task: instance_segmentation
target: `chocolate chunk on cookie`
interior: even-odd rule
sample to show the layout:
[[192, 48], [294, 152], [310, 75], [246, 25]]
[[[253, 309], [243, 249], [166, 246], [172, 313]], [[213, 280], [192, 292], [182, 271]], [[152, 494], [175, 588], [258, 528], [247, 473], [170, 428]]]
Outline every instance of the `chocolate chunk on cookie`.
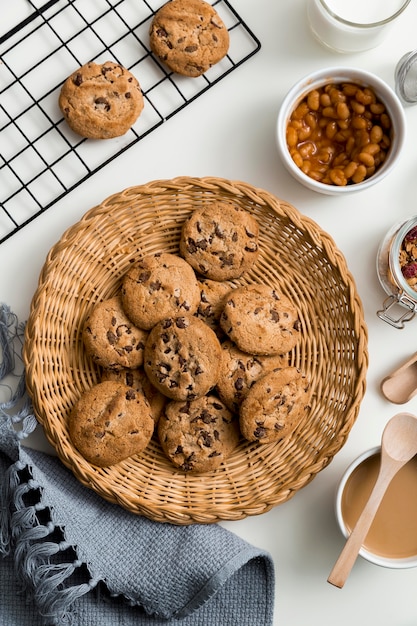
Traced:
[[144, 350], [148, 332], [135, 326], [125, 314], [119, 295], [96, 304], [87, 318], [83, 327], [83, 340], [87, 353], [95, 363], [105, 368], [117, 370], [124, 367], [131, 368], [137, 368], [143, 364]]
[[218, 336], [222, 334], [219, 324], [220, 317], [223, 310], [226, 299], [232, 288], [228, 283], [210, 280], [201, 278], [198, 282], [200, 293], [200, 301], [195, 315], [209, 326]]
[[150, 331], [145, 348], [144, 366], [145, 371], [153, 385], [166, 396], [175, 400], [190, 400], [204, 395], [215, 386], [218, 378], [221, 350], [220, 343], [215, 334], [205, 323], [193, 316], [182, 316], [168, 318], [161, 321]]
[[238, 412], [241, 404], [247, 395], [253, 384], [263, 376], [278, 367], [288, 366], [288, 354], [268, 355], [253, 355], [243, 352], [231, 340], [226, 340], [221, 344], [222, 348], [222, 352], [219, 379], [216, 386], [216, 390], [222, 400], [231, 411]]
[[252, 386], [240, 407], [240, 428], [243, 436], [248, 440], [263, 443], [275, 442], [291, 435], [299, 423], [305, 416], [309, 408], [310, 384], [306, 377], [296, 368], [290, 367], [276, 369], [262, 377]]
[[185, 222], [182, 228], [180, 242], [180, 251], [185, 260], [200, 274], [207, 278], [220, 281], [235, 279], [251, 268], [258, 258], [259, 250], [259, 227], [255, 218], [248, 212], [235, 205], [226, 202], [222, 203], [211, 204], [203, 208], [196, 209]]
[[192, 267], [182, 258], [173, 254], [165, 253], [159, 253], [147, 256], [130, 268], [123, 278], [121, 292], [123, 308], [128, 316], [138, 327], [149, 330], [162, 319], [172, 316], [195, 313], [200, 300], [200, 292], [196, 276]]
[[167, 405], [158, 425], [158, 435], [163, 451], [175, 466], [185, 472], [207, 472], [216, 469], [231, 453], [236, 447], [240, 438], [238, 420], [217, 397], [210, 395], [192, 401], [182, 402], [171, 402]]
[[100, 467], [105, 467], [113, 465], [132, 455], [142, 452], [148, 444], [154, 431], [154, 422], [151, 416], [150, 406], [144, 395], [120, 383], [112, 381], [106, 381], [95, 385], [84, 393], [72, 409], [69, 420], [69, 434], [74, 445], [85, 459], [91, 463]]
[[116, 381], [134, 389], [139, 394], [144, 394], [149, 403], [153, 420], [157, 424], [166, 402], [166, 397], [157, 390], [150, 382], [143, 368], [142, 367], [135, 369], [124, 368], [118, 371], [106, 369], [103, 370], [101, 380], [104, 381]]
[[195, 77], [200, 76], [212, 66], [220, 61], [227, 53], [229, 46], [229, 33], [217, 12], [210, 4], [201, 0], [171, 0], [162, 6], [154, 16], [149, 33], [151, 51], [173, 71], [184, 76]]
[[297, 310], [291, 300], [276, 290], [266, 285], [256, 284], [251, 284], [234, 289], [230, 295], [224, 307], [220, 320], [221, 327], [228, 336], [242, 351], [258, 355], [279, 354], [289, 352], [298, 342], [300, 338], [300, 325]]
[[81, 67], [68, 77], [62, 86], [59, 97], [59, 106], [67, 123], [73, 131], [83, 137], [94, 139], [107, 139], [124, 135], [134, 124], [144, 108], [144, 101], [139, 82], [127, 69], [120, 65], [111, 61], [100, 64], [91, 62]]

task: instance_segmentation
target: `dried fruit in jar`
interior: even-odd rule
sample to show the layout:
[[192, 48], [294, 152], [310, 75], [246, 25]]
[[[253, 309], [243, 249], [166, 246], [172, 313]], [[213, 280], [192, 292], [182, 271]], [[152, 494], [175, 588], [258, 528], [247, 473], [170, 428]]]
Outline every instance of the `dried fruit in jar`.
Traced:
[[404, 278], [411, 287], [417, 291], [417, 226], [414, 226], [405, 236], [400, 247], [399, 258], [399, 262], [402, 274]]

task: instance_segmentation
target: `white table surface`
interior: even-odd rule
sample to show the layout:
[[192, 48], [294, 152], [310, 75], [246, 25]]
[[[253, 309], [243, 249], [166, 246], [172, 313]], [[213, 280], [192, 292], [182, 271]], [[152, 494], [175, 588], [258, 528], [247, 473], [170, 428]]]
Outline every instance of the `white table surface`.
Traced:
[[[262, 515], [223, 525], [273, 555], [276, 572], [275, 626], [345, 626], [368, 624], [382, 626], [415, 626], [417, 622], [417, 569], [397, 571], [374, 566], [359, 558], [344, 588], [339, 590], [327, 583], [327, 577], [344, 543], [336, 524], [333, 508], [336, 487], [346, 466], [364, 450], [379, 443], [382, 431], [389, 418], [401, 410], [417, 412], [417, 397], [401, 407], [387, 402], [378, 390], [382, 378], [417, 350], [417, 318], [402, 330], [394, 329], [375, 316], [385, 296], [375, 272], [376, 253], [380, 241], [392, 224], [417, 212], [417, 107], [406, 107], [408, 133], [402, 164], [378, 185], [365, 192], [339, 198], [318, 195], [303, 188], [289, 177], [279, 160], [275, 146], [274, 127], [281, 100], [294, 82], [309, 71], [333, 65], [355, 66], [372, 71], [393, 86], [395, 65], [401, 56], [416, 47], [417, 2], [413, 1], [380, 47], [364, 53], [343, 55], [326, 50], [313, 39], [306, 22], [305, 1], [232, 0], [232, 4], [262, 42], [261, 51], [164, 125], [68, 195], [34, 222], [0, 246], [0, 299], [10, 305], [23, 321], [27, 318], [31, 301], [46, 254], [66, 228], [74, 223], [89, 209], [110, 195], [127, 187], [154, 180], [179, 176], [216, 176], [248, 182], [288, 201], [330, 233], [346, 258], [362, 300], [369, 332], [369, 366], [366, 392], [358, 418], [345, 445], [329, 466], [289, 501]], [[35, 445], [42, 445], [42, 433], [37, 431]], [[10, 3], [6, 20], [17, 5]]]

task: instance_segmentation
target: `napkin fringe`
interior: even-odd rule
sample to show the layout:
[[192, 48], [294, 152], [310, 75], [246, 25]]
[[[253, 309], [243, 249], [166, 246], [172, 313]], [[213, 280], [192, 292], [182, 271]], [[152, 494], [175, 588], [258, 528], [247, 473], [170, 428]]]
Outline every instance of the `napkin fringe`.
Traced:
[[91, 577], [87, 566], [78, 559], [76, 548], [65, 541], [64, 529], [54, 523], [52, 510], [44, 504], [42, 487], [34, 480], [31, 468], [18, 459], [19, 442], [33, 432], [37, 424], [26, 389], [23, 362], [21, 356], [25, 325], [18, 322], [17, 317], [6, 304], [0, 304], [0, 384], [7, 393], [8, 399], [0, 403], [0, 428], [7, 433], [5, 453], [9, 456], [11, 463], [5, 471], [0, 487], [0, 556], [6, 557], [13, 552], [15, 571], [22, 593], [28, 602], [35, 601], [42, 616], [52, 625], [71, 624], [70, 606], [79, 598], [93, 589], [98, 584]]
[[17, 486], [18, 482], [17, 472], [11, 472], [11, 468], [8, 468], [5, 473], [2, 483], [0, 486], [0, 502], [1, 506], [0, 511], [0, 555], [7, 556], [11, 550], [10, 541], [10, 518], [9, 509], [6, 504], [10, 501], [10, 496]]
[[98, 581], [94, 581], [89, 573], [87, 565], [78, 559], [76, 547], [65, 541], [65, 530], [53, 521], [53, 511], [42, 503], [43, 490], [33, 478], [32, 472], [29, 466], [17, 461], [7, 468], [0, 493], [0, 554], [6, 556], [13, 550], [16, 575], [27, 601], [35, 601], [41, 615], [46, 619], [48, 624], [58, 625], [71, 624], [72, 618], [69, 608], [77, 599], [94, 589]]

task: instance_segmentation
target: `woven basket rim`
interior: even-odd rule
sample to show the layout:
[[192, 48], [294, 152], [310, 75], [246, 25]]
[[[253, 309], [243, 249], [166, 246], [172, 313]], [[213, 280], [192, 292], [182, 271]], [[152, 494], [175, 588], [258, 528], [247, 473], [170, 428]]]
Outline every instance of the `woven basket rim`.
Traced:
[[[133, 513], [144, 515], [156, 521], [178, 524], [205, 523], [237, 519], [262, 513], [286, 501], [307, 484], [329, 463], [344, 444], [357, 417], [365, 391], [368, 362], [367, 341], [368, 336], [361, 301], [357, 293], [354, 279], [347, 267], [346, 260], [330, 236], [312, 219], [301, 214], [295, 207], [266, 191], [244, 182], [215, 177], [182, 177], [163, 179], [128, 188], [107, 198], [97, 206], [87, 211], [79, 221], [67, 229], [47, 255], [32, 302], [25, 333], [24, 358], [28, 391], [32, 399], [36, 416], [61, 461], [71, 470], [79, 481], [110, 502], [117, 503]], [[317, 272], [328, 266], [335, 276], [334, 280], [346, 296], [346, 328], [336, 340], [337, 349], [349, 352], [346, 374], [352, 386], [351, 398], [347, 399], [344, 411], [340, 411], [324, 448], [313, 452], [307, 464], [292, 475], [291, 467], [280, 469], [275, 479], [280, 484], [269, 493], [268, 487], [256, 488], [256, 483], [264, 485], [266, 473], [275, 468], [277, 452], [275, 443], [266, 445], [259, 452], [259, 446], [242, 442], [226, 466], [204, 476], [185, 475], [159, 460], [158, 443], [152, 442], [147, 457], [134, 461], [123, 473], [132, 476], [132, 484], [121, 478], [114, 468], [99, 469], [88, 464], [73, 448], [65, 431], [65, 419], [53, 405], [59, 394], [73, 393], [72, 385], [92, 385], [94, 376], [87, 367], [81, 372], [70, 374], [64, 382], [70, 386], [46, 397], [46, 385], [54, 387], [53, 368], [46, 364], [51, 360], [50, 352], [59, 332], [60, 316], [64, 317], [68, 301], [73, 304], [72, 283], [63, 270], [69, 259], [78, 259], [101, 232], [117, 230], [121, 218], [130, 224], [131, 215], [144, 220], [145, 206], [154, 225], [146, 223], [137, 236], [142, 246], [157, 246], [158, 237], [175, 237], [177, 211], [189, 210], [183, 207], [197, 200], [227, 197], [253, 211], [269, 224], [265, 229], [265, 238], [271, 237], [267, 229], [276, 229], [275, 220], [290, 227], [294, 233], [308, 239], [308, 244], [319, 260]], [[137, 467], [151, 475], [149, 490], [138, 493], [138, 486], [133, 480]], [[191, 493], [189, 503], [178, 503], [169, 499], [169, 489], [174, 494]], [[246, 488], [241, 465], [246, 466], [252, 491], [242, 496], [238, 490]], [[317, 339], [314, 335], [304, 350], [313, 355]], [[51, 284], [56, 279], [61, 287], [59, 296], [54, 296]], [[290, 465], [298, 450], [295, 443], [288, 454]], [[274, 265], [273, 246], [267, 245], [270, 265]], [[61, 346], [53, 357], [60, 359], [67, 348]], [[116, 251], [126, 245], [116, 240]], [[85, 280], [92, 278], [86, 266]], [[295, 355], [294, 359], [303, 359], [306, 355]], [[287, 453], [285, 448], [279, 453], [283, 458]], [[234, 480], [236, 497], [232, 502]], [[308, 442], [308, 448], [314, 449], [314, 443]], [[109, 257], [105, 257], [102, 264], [109, 263]], [[98, 264], [96, 255], [91, 264]], [[156, 238], [154, 244], [152, 227]], [[157, 494], [156, 503], [152, 494]]]

